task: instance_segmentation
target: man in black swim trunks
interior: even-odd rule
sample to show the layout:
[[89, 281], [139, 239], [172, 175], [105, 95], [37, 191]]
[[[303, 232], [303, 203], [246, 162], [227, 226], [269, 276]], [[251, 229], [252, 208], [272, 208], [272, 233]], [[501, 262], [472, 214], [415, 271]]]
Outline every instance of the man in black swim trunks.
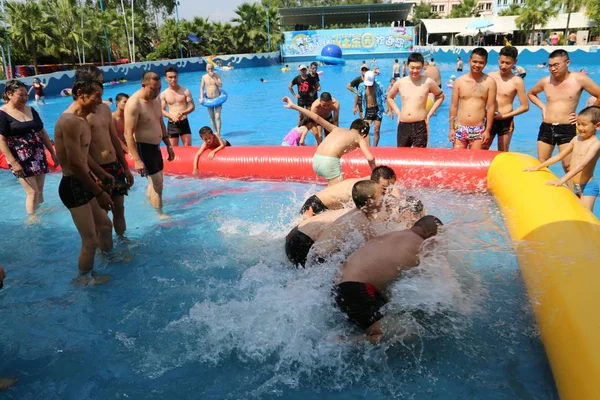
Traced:
[[377, 237], [364, 244], [349, 257], [340, 269], [338, 281], [334, 288], [335, 301], [340, 309], [345, 313], [350, 321], [365, 331], [366, 335], [355, 340], [376, 343], [382, 339], [386, 330], [385, 318], [380, 309], [389, 301], [384, 294], [388, 286], [401, 276], [403, 272], [419, 265], [419, 254], [424, 241], [438, 233], [438, 228], [443, 224], [438, 218], [428, 215], [418, 220], [411, 229], [392, 232]]
[[91, 113], [102, 103], [102, 83], [87, 77], [75, 81], [72, 90], [74, 101], [64, 113], [58, 119], [55, 126], [55, 146], [58, 157], [61, 163], [63, 176], [59, 186], [59, 196], [64, 205], [69, 209], [76, 227], [80, 234], [82, 242], [78, 265], [79, 269], [79, 276], [75, 279], [76, 284], [85, 285], [99, 284], [108, 281], [109, 276], [92, 276], [95, 254], [98, 247], [103, 251], [108, 251], [112, 249], [112, 225], [105, 210], [109, 210], [114, 206], [110, 196], [95, 180], [90, 174], [88, 166], [88, 152], [91, 139], [91, 129], [85, 118]]
[[126, 103], [125, 110], [125, 133], [128, 147], [135, 164], [135, 169], [143, 176], [147, 176], [149, 185], [147, 191], [151, 204], [157, 211], [160, 218], [170, 218], [162, 211], [163, 203], [162, 199], [163, 189], [163, 160], [160, 146], [161, 140], [165, 144], [168, 154], [168, 161], [172, 161], [176, 157], [172, 146], [169, 140], [162, 116], [161, 104], [158, 98], [161, 87], [160, 77], [156, 73], [149, 71], [142, 76], [142, 88], [133, 94]]
[[[556, 145], [560, 151], [566, 147], [577, 133], [576, 126], [577, 117], [575, 113], [583, 90], [598, 98], [593, 105], [600, 106], [600, 86], [587, 76], [579, 73], [573, 73], [568, 70], [570, 62], [568, 53], [564, 50], [560, 49], [550, 52], [548, 65], [551, 75], [541, 79], [529, 90], [528, 95], [530, 101], [542, 110], [542, 123], [539, 130], [538, 139], [538, 158], [541, 163], [550, 158]], [[570, 156], [566, 156], [562, 161], [564, 171], [569, 172], [570, 162]], [[538, 96], [543, 90], [548, 104], [544, 104]]]
[[360, 118], [362, 119], [363, 115], [362, 103], [363, 101], [358, 92], [359, 85], [363, 82], [365, 73], [370, 70], [367, 64], [362, 64], [360, 68], [361, 75], [351, 81], [347, 86], [348, 90], [355, 94], [355, 101], [353, 109], [353, 114], [359, 113]]
[[165, 77], [169, 85], [160, 95], [163, 116], [168, 119], [167, 131], [172, 146], [179, 146], [179, 140], [180, 136], [184, 146], [192, 146], [192, 141], [191, 130], [188, 117], [195, 109], [193, 98], [190, 91], [178, 84], [178, 72], [175, 67], [171, 66], [165, 69]]

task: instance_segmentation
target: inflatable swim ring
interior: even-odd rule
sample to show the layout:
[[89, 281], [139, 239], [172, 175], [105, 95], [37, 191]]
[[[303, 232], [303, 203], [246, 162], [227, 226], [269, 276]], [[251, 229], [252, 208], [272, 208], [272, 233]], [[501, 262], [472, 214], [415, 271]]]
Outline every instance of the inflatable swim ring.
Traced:
[[281, 70], [283, 72], [287, 72], [291, 71], [291, 68], [287, 67], [286, 69], [286, 67], [282, 67]]
[[227, 93], [223, 90], [221, 88], [220, 93], [219, 97], [213, 98], [207, 98], [205, 92], [205, 99], [203, 104], [202, 102], [202, 105], [209, 108], [213, 108], [221, 106], [221, 105], [227, 101], [228, 97]]
[[72, 95], [72, 89], [70, 88], [66, 88], [62, 90], [61, 91], [60, 93], [62, 97], [67, 97]]
[[219, 68], [219, 67], [216, 68], [223, 70], [232, 70], [233, 68], [234, 67], [224, 66]]
[[426, 111], [429, 112], [433, 106], [435, 101], [434, 100], [432, 97], [428, 97], [426, 105]]
[[328, 65], [344, 65], [346, 61], [342, 58], [333, 57], [327, 56], [321, 56], [321, 55], [316, 57], [317, 61], [320, 61]]

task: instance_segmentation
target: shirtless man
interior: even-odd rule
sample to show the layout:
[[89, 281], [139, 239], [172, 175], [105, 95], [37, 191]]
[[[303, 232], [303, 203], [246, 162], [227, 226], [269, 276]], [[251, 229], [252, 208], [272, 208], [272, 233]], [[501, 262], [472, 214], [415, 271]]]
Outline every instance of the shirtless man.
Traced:
[[482, 72], [487, 62], [488, 52], [482, 48], [477, 48], [472, 51], [469, 61], [470, 72], [458, 78], [454, 84], [452, 94], [452, 101], [450, 109], [450, 120], [449, 139], [453, 144], [454, 148], [464, 148], [479, 149], [490, 141], [490, 132], [494, 120], [496, 97], [496, 81]]
[[[207, 74], [202, 77], [200, 92], [200, 103], [203, 104], [205, 98], [212, 99], [218, 97], [221, 93], [220, 89], [222, 86], [222, 81], [220, 76], [214, 72], [214, 66], [209, 63], [206, 67]], [[219, 135], [221, 135], [221, 115], [222, 106], [216, 107], [207, 107], [213, 130]]]
[[[440, 106], [445, 98], [443, 92], [433, 79], [421, 74], [424, 63], [424, 57], [419, 53], [412, 53], [408, 58], [409, 75], [398, 80], [387, 95], [387, 104], [391, 111], [398, 116], [397, 147], [427, 147], [428, 139], [428, 124], [430, 118]], [[436, 97], [432, 109], [427, 112], [427, 101], [430, 94]], [[394, 100], [397, 94], [401, 95], [402, 109], [401, 111]]]
[[[572, 73], [568, 69], [570, 63], [569, 54], [565, 50], [559, 49], [550, 53], [548, 65], [551, 75], [541, 79], [529, 90], [528, 95], [530, 101], [542, 110], [542, 119], [537, 140], [538, 158], [541, 163], [550, 158], [556, 145], [558, 145], [559, 152], [568, 145], [575, 136], [577, 132], [575, 123], [577, 119], [575, 114], [581, 95], [584, 90], [597, 99], [593, 105], [600, 105], [600, 88], [590, 77], [577, 73]], [[565, 172], [569, 172], [570, 155], [562, 159], [562, 165]], [[543, 91], [546, 95], [547, 103], [546, 106], [538, 96]]]
[[[380, 184], [384, 189], [395, 186], [396, 180], [396, 174], [392, 169], [386, 166], [378, 166], [373, 169], [370, 177], [356, 178], [346, 179], [337, 184], [328, 187], [320, 191], [316, 194], [308, 198], [302, 207], [300, 213], [306, 217], [311, 217], [329, 210], [336, 210], [345, 207], [352, 199], [352, 188], [357, 181], [367, 180], [371, 180]], [[399, 192], [395, 193], [399, 197]]]
[[359, 95], [358, 90], [359, 85], [363, 82], [365, 73], [370, 70], [366, 64], [362, 64], [360, 68], [361, 75], [351, 81], [347, 86], [348, 90], [355, 94], [355, 99], [353, 111], [353, 114], [359, 113], [359, 117], [362, 119], [363, 114], [362, 103], [362, 99]]
[[400, 78], [400, 67], [399, 60], [397, 59], [395, 59], [395, 63], [394, 63], [392, 72], [394, 80]]
[[122, 149], [124, 153], [128, 153], [128, 150], [124, 133], [124, 113], [125, 105], [128, 99], [129, 99], [129, 95], [124, 93], [119, 93], [116, 97], [116, 109], [112, 116], [113, 121], [115, 125], [116, 132], [120, 142]]
[[175, 67], [171, 66], [165, 69], [165, 76], [169, 85], [166, 90], [162, 92], [160, 96], [162, 108], [162, 115], [168, 119], [167, 131], [172, 146], [179, 146], [179, 140], [180, 136], [184, 146], [192, 146], [191, 129], [187, 116], [195, 110], [194, 102], [190, 91], [178, 84], [178, 72]]
[[464, 64], [461, 58], [462, 57], [457, 57], [457, 61], [456, 70], [458, 72], [462, 72], [464, 67]]
[[380, 139], [380, 131], [381, 123], [386, 106], [385, 107], [386, 92], [380, 81], [376, 79], [375, 71], [369, 71], [365, 73], [363, 82], [359, 84], [358, 92], [361, 99], [362, 97], [362, 108], [364, 112], [363, 120], [370, 125], [373, 124], [374, 128], [374, 139], [373, 143], [374, 147], [377, 147]]
[[330, 132], [323, 142], [318, 145], [313, 160], [313, 169], [317, 175], [323, 178], [331, 185], [338, 183], [343, 180], [341, 165], [341, 157], [345, 154], [360, 147], [372, 170], [375, 166], [375, 159], [369, 149], [367, 140], [369, 132], [369, 125], [362, 120], [358, 119], [351, 124], [350, 129], [339, 128], [319, 116], [311, 111], [294, 104], [287, 96], [282, 99], [286, 108], [298, 111], [302, 114], [307, 116]]
[[429, 215], [417, 221], [412, 228], [406, 230], [391, 232], [372, 239], [363, 245], [351, 255], [341, 267], [335, 287], [335, 300], [340, 310], [346, 314], [349, 320], [367, 332], [365, 336], [356, 341], [368, 341], [372, 343], [378, 343], [383, 337], [386, 330], [386, 320], [380, 310], [388, 301], [385, 293], [389, 285], [398, 279], [403, 272], [419, 265], [419, 254], [422, 249], [423, 242], [427, 239], [437, 235], [439, 226], [443, 225], [439, 218]]
[[162, 199], [163, 187], [163, 160], [160, 145], [161, 140], [165, 143], [168, 153], [168, 161], [172, 161], [175, 156], [172, 145], [169, 140], [162, 116], [160, 100], [158, 98], [161, 87], [160, 77], [155, 72], [147, 71], [142, 78], [142, 88], [133, 94], [127, 102], [125, 109], [125, 133], [128, 147], [135, 164], [135, 169], [143, 176], [147, 176], [149, 185], [146, 193], [150, 198], [151, 205], [157, 210], [160, 218], [170, 218], [162, 211], [163, 203]]
[[[323, 92], [320, 97], [312, 103], [311, 110], [322, 118], [336, 126], [339, 126], [339, 121], [340, 105], [337, 99], [333, 98], [329, 92]], [[323, 127], [315, 126], [313, 132], [318, 145], [330, 133]]]
[[[518, 50], [512, 46], [505, 46], [500, 50], [498, 62], [499, 66], [499, 71], [490, 73], [489, 76], [495, 80], [497, 86], [496, 101], [496, 109], [494, 121], [490, 132], [491, 138], [486, 144], [482, 144], [482, 149], [489, 149], [492, 144], [494, 137], [498, 136], [497, 146], [499, 151], [509, 151], [510, 143], [514, 129], [514, 117], [528, 111], [529, 109], [529, 104], [523, 79], [513, 73], [512, 71], [517, 61]], [[517, 109], [513, 109], [514, 99], [518, 96], [520, 105]]]
[[442, 88], [441, 74], [439, 68], [433, 63], [429, 63], [425, 60], [423, 68], [424, 70], [423, 75], [432, 79], [433, 79], [440, 89]]
[[[124, 213], [124, 197], [134, 182], [133, 177], [128, 166], [112, 120], [112, 116], [109, 106], [102, 104], [86, 117], [91, 129], [91, 138], [89, 150], [88, 163], [93, 172], [98, 178], [102, 178], [102, 171], [111, 176], [110, 182], [105, 189], [111, 196], [113, 203], [111, 210], [113, 214], [113, 224], [115, 232], [119, 237], [123, 236], [126, 229], [126, 223]], [[92, 65], [85, 65], [77, 69], [75, 73], [75, 79], [87, 77], [101, 82], [104, 78], [100, 69]]]
[[378, 221], [377, 214], [381, 209], [383, 194], [383, 188], [377, 183], [370, 180], [356, 182], [352, 188], [352, 199], [356, 207], [341, 216], [332, 223], [328, 228], [323, 230], [319, 236], [314, 237], [314, 243], [309, 249], [306, 256], [309, 264], [316, 262], [321, 263], [335, 253], [343, 250], [346, 253], [354, 251], [359, 244], [357, 242], [350, 240], [352, 234], [357, 233], [366, 241], [376, 236], [376, 232], [372, 225]]
[[86, 76], [74, 83], [72, 90], [74, 101], [58, 119], [55, 126], [55, 145], [57, 154], [61, 163], [63, 176], [60, 182], [58, 191], [60, 199], [69, 210], [75, 225], [80, 234], [82, 242], [78, 263], [79, 275], [75, 280], [75, 284], [84, 285], [102, 284], [109, 280], [109, 276], [94, 276], [90, 273], [93, 269], [95, 253], [98, 247], [103, 251], [108, 251], [112, 249], [112, 225], [105, 210], [109, 210], [114, 206], [111, 197], [96, 181], [91, 175], [88, 165], [88, 155], [91, 139], [91, 130], [87, 118], [89, 114], [94, 112], [98, 106], [102, 104], [102, 95], [103, 89], [101, 83]]

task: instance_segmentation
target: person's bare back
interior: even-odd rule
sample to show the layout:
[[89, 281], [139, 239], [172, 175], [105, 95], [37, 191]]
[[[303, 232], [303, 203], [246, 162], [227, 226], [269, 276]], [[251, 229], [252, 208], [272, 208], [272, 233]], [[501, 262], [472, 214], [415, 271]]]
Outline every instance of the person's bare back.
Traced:
[[344, 208], [346, 204], [352, 202], [352, 188], [357, 181], [370, 179], [370, 177], [366, 177], [362, 178], [354, 178], [346, 179], [336, 184], [326, 188], [317, 193], [317, 196], [328, 209], [333, 210]]
[[425, 68], [423, 74], [426, 77], [433, 79], [436, 84], [441, 88], [442, 83], [441, 80], [441, 74], [439, 69], [434, 65], [425, 63]]
[[324, 230], [330, 226], [336, 220], [350, 211], [350, 209], [338, 209], [324, 212], [311, 218], [305, 219], [298, 225], [298, 229], [309, 237], [314, 240], [318, 238], [322, 235]]

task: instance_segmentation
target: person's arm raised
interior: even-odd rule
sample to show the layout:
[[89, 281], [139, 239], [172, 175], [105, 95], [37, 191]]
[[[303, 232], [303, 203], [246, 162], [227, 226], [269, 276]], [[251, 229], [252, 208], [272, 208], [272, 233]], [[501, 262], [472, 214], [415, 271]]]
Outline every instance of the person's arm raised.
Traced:
[[328, 121], [324, 119], [317, 114], [311, 111], [298, 106], [295, 104], [286, 96], [281, 100], [285, 103], [285, 107], [291, 109], [295, 110], [307, 116], [325, 129], [330, 132], [337, 127]]

